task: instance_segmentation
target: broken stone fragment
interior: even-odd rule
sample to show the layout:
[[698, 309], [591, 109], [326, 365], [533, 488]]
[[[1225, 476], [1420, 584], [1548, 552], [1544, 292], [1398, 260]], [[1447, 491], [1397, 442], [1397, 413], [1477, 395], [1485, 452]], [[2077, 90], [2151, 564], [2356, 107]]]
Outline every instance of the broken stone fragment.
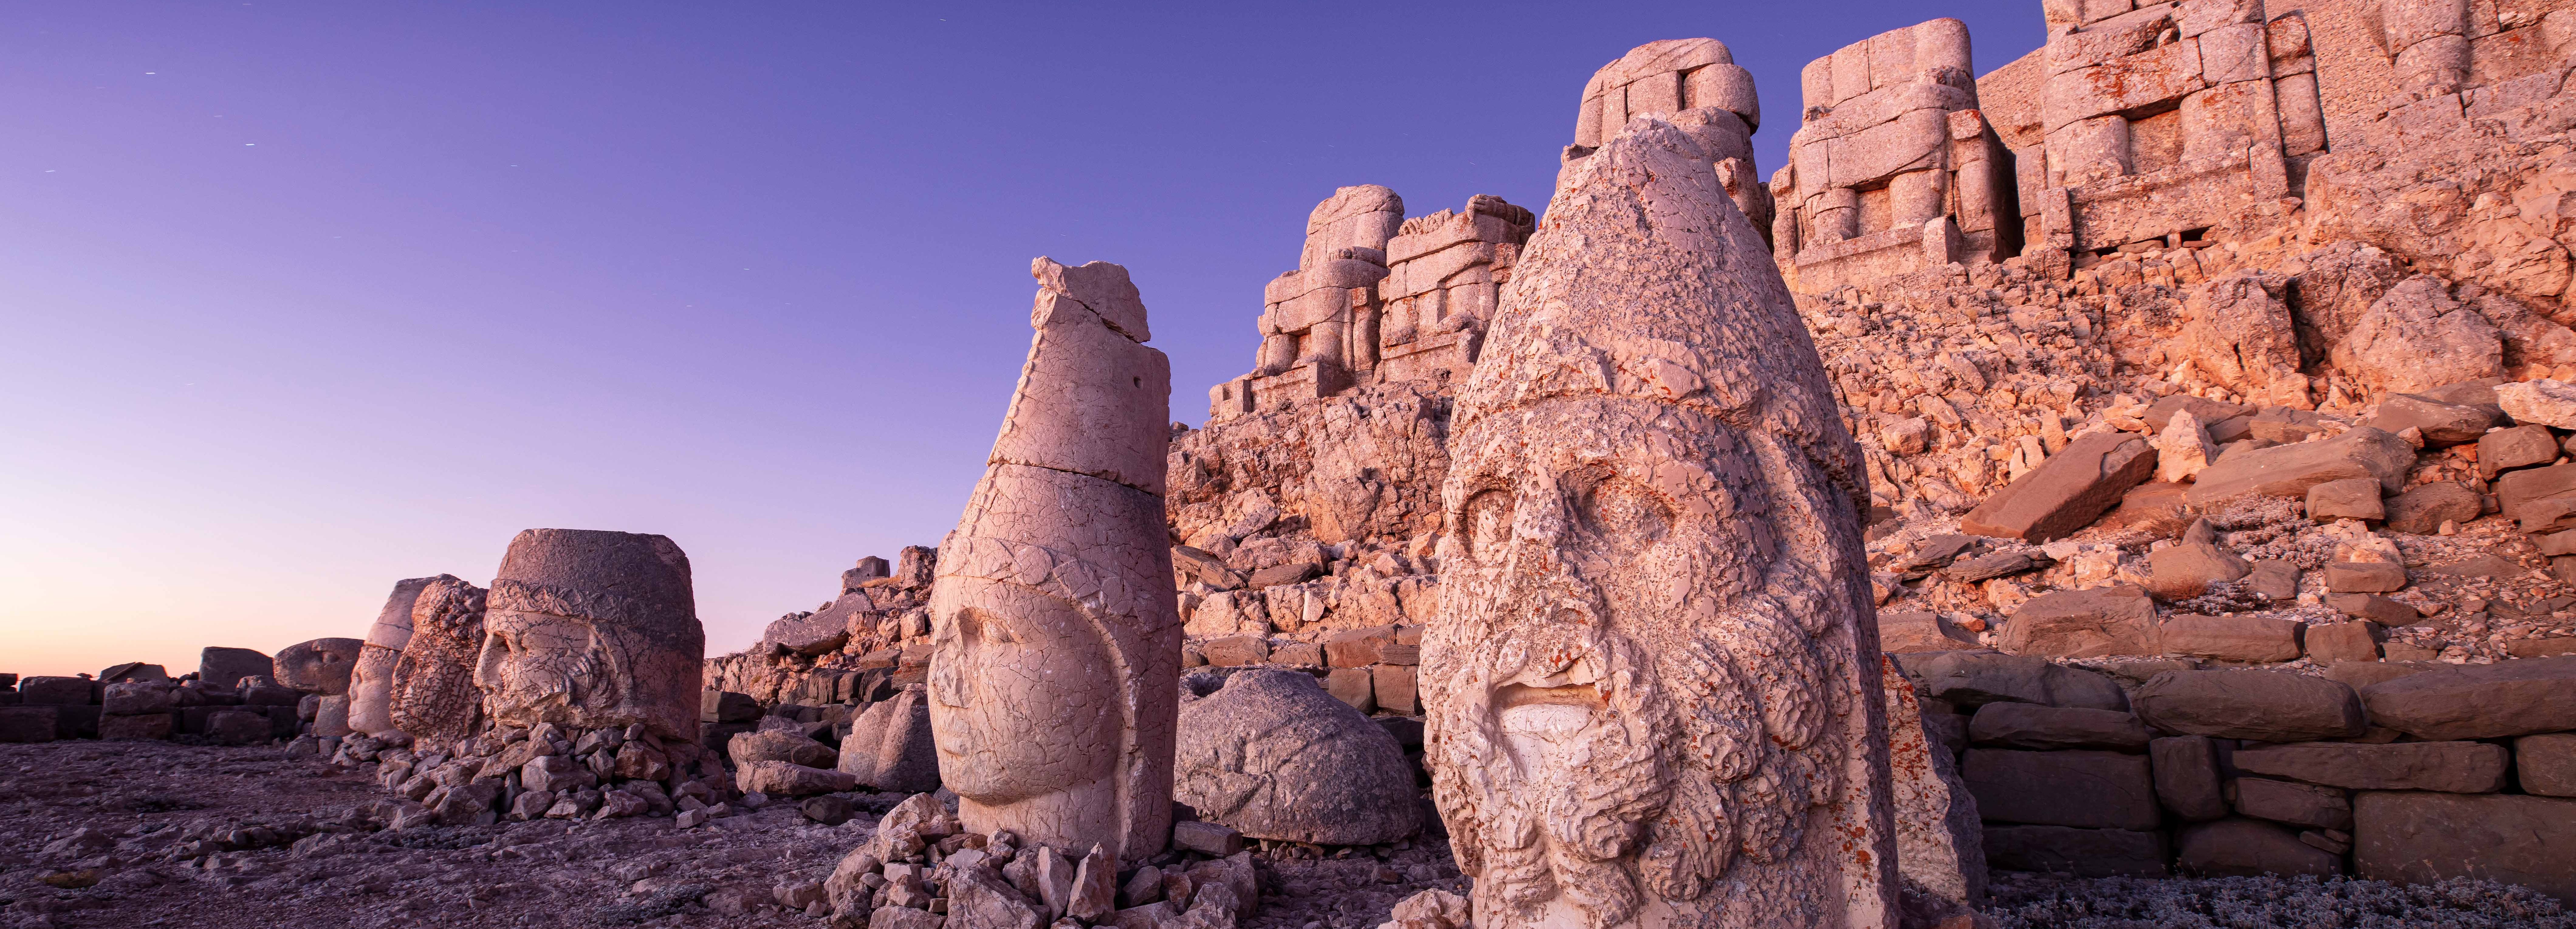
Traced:
[[2156, 607], [2143, 588], [2120, 584], [2083, 590], [2049, 592], [2021, 604], [2005, 624], [1999, 648], [2015, 655], [2073, 658], [2124, 655], [2161, 655], [2162, 649], [2157, 640]]
[[2093, 522], [2122, 500], [2122, 494], [2152, 477], [2159, 463], [2156, 454], [2145, 440], [2119, 433], [2103, 432], [2075, 439], [2059, 452], [1973, 508], [1960, 521], [1960, 532], [2041, 542], [2069, 535]]
[[2382, 520], [2386, 515], [2382, 500], [2383, 485], [2376, 478], [2352, 478], [2322, 482], [2308, 489], [2305, 500], [2306, 514], [2310, 519], [2321, 522], [2336, 519]]
[[2285, 672], [2214, 670], [2168, 672], [2157, 676], [2136, 692], [2136, 711], [2142, 720], [2164, 732], [2277, 742], [2288, 742], [2359, 736], [2367, 728], [2361, 702], [2350, 688], [2332, 680]]
[[2227, 455], [2199, 475], [2186, 497], [2190, 504], [2204, 509], [2246, 496], [2265, 496], [2301, 499], [2316, 485], [2334, 480], [2366, 477], [2378, 480], [2387, 493], [2403, 489], [2405, 476], [2415, 462], [2416, 450], [2392, 434], [2363, 425], [2329, 439], [2247, 450]]

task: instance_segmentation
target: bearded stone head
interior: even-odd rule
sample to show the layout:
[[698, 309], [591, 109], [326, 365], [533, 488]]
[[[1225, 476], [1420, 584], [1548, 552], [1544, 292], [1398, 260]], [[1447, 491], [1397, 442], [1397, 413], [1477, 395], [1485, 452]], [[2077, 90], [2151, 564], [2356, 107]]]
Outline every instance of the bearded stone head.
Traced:
[[1858, 450], [1838, 419], [1818, 358], [1761, 239], [1726, 194], [1697, 143], [1667, 122], [1640, 118], [1574, 170], [1523, 257], [1477, 368], [1459, 396], [1443, 499], [1442, 609], [1422, 643], [1429, 765], [1462, 869], [1474, 876], [1478, 926], [1845, 926], [1882, 924], [1893, 909], [1883, 724], [1866, 678], [1877, 644], [1858, 531]]
[[498, 723], [524, 727], [548, 721], [575, 730], [644, 724], [660, 738], [693, 741], [697, 737], [704, 635], [696, 615], [689, 561], [679, 547], [665, 536], [589, 530], [531, 529], [513, 539], [491, 588], [475, 682], [484, 690], [486, 711]]

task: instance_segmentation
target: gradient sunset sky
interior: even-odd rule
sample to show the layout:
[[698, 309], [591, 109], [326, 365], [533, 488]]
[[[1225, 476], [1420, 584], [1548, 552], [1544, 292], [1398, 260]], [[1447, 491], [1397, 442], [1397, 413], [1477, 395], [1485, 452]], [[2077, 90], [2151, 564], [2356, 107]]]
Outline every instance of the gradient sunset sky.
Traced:
[[1968, 20], [1982, 73], [2042, 43], [2038, 2], [1813, 3], [960, 5], [773, 3], [37, 3], [13, 5], [0, 59], [0, 673], [71, 674], [135, 659], [193, 671], [203, 645], [275, 649], [317, 636], [362, 636], [395, 579], [445, 572], [486, 584], [513, 534], [537, 526], [668, 534], [690, 554], [710, 656], [750, 645], [770, 619], [824, 602], [854, 558], [940, 540], [981, 469], [1029, 341], [1030, 258], [1117, 261], [1132, 270], [1174, 371], [1173, 418], [1202, 422], [1207, 388], [1251, 366], [1262, 283], [1296, 263], [1306, 211], [1338, 185], [1385, 183], [1419, 216], [1489, 193], [1542, 209], [1590, 72], [1647, 40], [1711, 35], [1757, 76], [1767, 121], [1755, 139], [1763, 174], [1779, 168], [1799, 115], [1798, 68], [1844, 44], [1939, 15]]

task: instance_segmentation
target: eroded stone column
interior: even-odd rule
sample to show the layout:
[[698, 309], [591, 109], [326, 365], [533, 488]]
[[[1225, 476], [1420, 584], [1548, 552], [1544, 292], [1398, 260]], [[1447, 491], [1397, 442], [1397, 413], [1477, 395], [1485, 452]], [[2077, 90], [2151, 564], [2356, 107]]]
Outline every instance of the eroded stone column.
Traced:
[[530, 529], [513, 539], [494, 580], [475, 680], [487, 694], [486, 709], [496, 723], [529, 728], [547, 721], [575, 731], [643, 724], [662, 740], [697, 740], [705, 633], [695, 613], [691, 569], [685, 553], [666, 536], [594, 530]]
[[410, 639], [394, 663], [389, 714], [394, 728], [416, 738], [455, 739], [475, 733], [483, 716], [483, 692], [475, 683], [475, 663], [484, 641], [486, 590], [444, 575], [426, 585], [412, 604]]
[[1163, 503], [1169, 396], [1169, 360], [1147, 345], [1146, 311], [1123, 266], [1097, 262], [1071, 268], [1041, 257], [1032, 267], [1041, 284], [1031, 322], [1037, 333], [988, 465], [956, 529], [942, 542], [931, 608], [935, 648], [929, 673], [930, 712], [943, 784], [960, 796], [960, 819], [974, 832], [1009, 830], [1028, 842], [1081, 853], [1096, 843], [1130, 864], [1158, 853], [1168, 842], [1181, 633]]
[[1460, 867], [1473, 877], [1479, 929], [1550, 926], [1892, 927], [1896, 873], [1878, 646], [1856, 506], [1864, 498], [1861, 452], [1840, 421], [1822, 365], [1760, 236], [1727, 197], [1699, 142], [1661, 120], [1639, 120], [1575, 168], [1531, 241], [1458, 404], [1443, 499], [1442, 606], [1423, 641], [1423, 692], [1430, 720], [1426, 756]]

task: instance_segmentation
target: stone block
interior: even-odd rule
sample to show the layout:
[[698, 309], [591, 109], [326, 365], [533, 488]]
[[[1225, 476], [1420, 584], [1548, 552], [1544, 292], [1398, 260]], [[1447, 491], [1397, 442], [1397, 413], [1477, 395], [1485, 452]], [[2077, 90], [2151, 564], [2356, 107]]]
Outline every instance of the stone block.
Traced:
[[80, 706], [59, 705], [54, 707], [56, 724], [56, 738], [61, 739], [89, 739], [98, 737], [101, 720], [103, 716], [101, 707], [96, 705]]
[[1989, 652], [1957, 651], [1909, 657], [1903, 664], [1923, 695], [1965, 708], [2000, 702], [2022, 702], [2048, 706], [2116, 710], [2128, 710], [2128, 701], [2117, 682], [2098, 672], [2062, 666], [2042, 659]]
[[2352, 815], [2350, 799], [2342, 789], [2262, 778], [2236, 778], [2229, 785], [2233, 806], [2241, 815], [2269, 821], [2314, 828], [2350, 831]]
[[2382, 520], [2386, 515], [2382, 500], [2382, 484], [2374, 478], [2351, 478], [2324, 482], [2311, 487], [2306, 496], [2305, 511], [2309, 518], [2322, 522], [2335, 519]]
[[1218, 858], [1224, 858], [1241, 852], [1244, 848], [1244, 837], [1235, 830], [1218, 824], [1198, 821], [1181, 821], [1174, 824], [1171, 844], [1176, 849], [1195, 852]]
[[2555, 733], [2519, 737], [2513, 743], [2516, 776], [2522, 790], [2529, 794], [2562, 797], [2576, 797], [2576, 733]]
[[60, 676], [35, 676], [26, 678], [19, 685], [23, 705], [79, 706], [98, 703], [97, 696], [103, 689], [87, 678]]
[[2114, 829], [2088, 829], [2038, 825], [1991, 825], [1984, 828], [1983, 841], [1988, 866], [2007, 870], [2072, 873], [2080, 877], [2166, 877], [2169, 873], [2162, 836], [2158, 832]]
[[2390, 531], [2433, 535], [2445, 521], [2464, 525], [2481, 515], [2483, 507], [2482, 495], [2461, 484], [2446, 481], [2418, 485], [2388, 500], [2386, 526]]
[[1264, 637], [1247, 635], [1212, 638], [1199, 643], [1200, 650], [1210, 665], [1219, 666], [1234, 666], [1263, 663], [1268, 659], [1268, 643]]
[[2216, 762], [2216, 747], [2212, 740], [2203, 736], [2175, 736], [2155, 739], [2150, 744], [2150, 759], [2157, 798], [2166, 809], [2186, 819], [2202, 821], [2220, 819], [2229, 814]]
[[231, 687], [237, 686], [241, 679], [249, 677], [267, 677], [274, 672], [274, 661], [271, 656], [251, 649], [214, 646], [208, 646], [201, 651], [200, 679], [216, 686]]
[[2392, 493], [2402, 489], [2405, 476], [2415, 460], [2417, 450], [2393, 434], [2363, 425], [2329, 439], [2238, 451], [2227, 455], [2197, 476], [2187, 499], [2191, 505], [2203, 508], [2247, 496], [2259, 496], [2304, 499], [2311, 488], [2329, 481], [2367, 477], [2379, 481], [2384, 491]]
[[1330, 636], [1323, 644], [1327, 663], [1334, 668], [1361, 668], [1381, 662], [1385, 649], [1396, 642], [1396, 627], [1391, 624], [1367, 628], [1343, 631]]
[[166, 714], [175, 707], [174, 688], [163, 683], [153, 682], [115, 683], [106, 686], [103, 707], [105, 712], [115, 715]]
[[2293, 620], [2257, 615], [2217, 616], [2178, 614], [2165, 619], [2161, 629], [2161, 639], [2166, 654], [2240, 662], [2278, 662], [2296, 660], [2301, 654], [2299, 635], [2303, 625]]
[[1325, 653], [1322, 644], [1303, 642], [1282, 642], [1272, 648], [1269, 659], [1272, 663], [1296, 667], [1326, 667]]
[[2338, 562], [2328, 564], [2324, 570], [2327, 591], [2338, 593], [2385, 593], [2403, 589], [2407, 583], [2407, 576], [2404, 566], [2385, 562]]
[[2242, 771], [2343, 788], [2375, 790], [2422, 790], [2463, 793], [2491, 793], [2504, 788], [2509, 757], [2505, 746], [2475, 742], [2455, 741], [2375, 744], [2326, 742], [2285, 744], [2241, 748], [2232, 755], [2232, 764]]
[[2287, 877], [2303, 875], [2326, 876], [2342, 873], [2342, 857], [2300, 842], [2295, 831], [2273, 824], [2246, 819], [2228, 819], [2188, 826], [2180, 833], [2177, 850], [2177, 867], [2185, 873], [2213, 877], [2277, 875]]
[[2031, 751], [1973, 748], [1965, 753], [1963, 776], [1984, 820], [2039, 825], [2141, 830], [2155, 829], [2159, 820], [2152, 781], [2146, 756], [2102, 751]]
[[1932, 611], [1898, 611], [1878, 613], [1881, 650], [1888, 653], [1905, 654], [1979, 648], [1975, 634], [1959, 627]]
[[100, 722], [100, 738], [107, 740], [125, 740], [134, 741], [167, 739], [173, 730], [173, 714], [164, 712], [137, 715], [103, 715]]
[[232, 745], [245, 745], [271, 739], [271, 724], [265, 713], [236, 708], [220, 710], [208, 715], [204, 733], [211, 739], [221, 744]]
[[1373, 712], [1376, 708], [1371, 672], [1365, 668], [1335, 668], [1330, 671], [1324, 683], [1326, 691], [1336, 698], [1365, 714]]
[[0, 706], [0, 743], [32, 743], [53, 741], [57, 734], [57, 708], [53, 706], [22, 706]]
[[2169, 601], [2182, 600], [2200, 596], [2215, 582], [2238, 580], [2250, 572], [2250, 566], [2246, 560], [2215, 544], [2204, 542], [2186, 542], [2156, 550], [2149, 555], [2150, 578], [2149, 589], [2157, 598]]
[[2479, 439], [2477, 461], [2481, 478], [2492, 482], [2504, 473], [2530, 467], [2549, 464], [2559, 456], [2560, 450], [2556, 437], [2548, 427], [2537, 425], [2522, 425], [2490, 432]]
[[2521, 509], [2527, 504], [2576, 491], [2576, 461], [2566, 464], [2531, 468], [2503, 473], [2495, 479], [2492, 489], [2498, 501], [2500, 513], [2507, 518], [2522, 519]]
[[2149, 725], [2165, 732], [2275, 742], [2292, 742], [2360, 736], [2367, 728], [2361, 702], [2349, 687], [2334, 681], [2287, 672], [2244, 670], [2174, 671], [2158, 675], [2135, 693], [2136, 713]]
[[2517, 659], [2483, 666], [2444, 666], [2366, 687], [2360, 694], [2373, 722], [2428, 741], [2501, 738], [2540, 733], [2576, 730], [2576, 656]]
[[763, 713], [759, 702], [747, 694], [711, 690], [702, 692], [700, 721], [707, 723], [737, 723], [757, 721]]
[[1962, 516], [1959, 530], [1964, 533], [2042, 542], [2066, 536], [2089, 525], [2121, 500], [2122, 493], [2146, 481], [2154, 472], [2158, 457], [2145, 440], [2120, 433], [2096, 433], [2071, 441], [2066, 447]]
[[2352, 662], [2338, 662], [2326, 667], [2325, 676], [2354, 688], [2357, 693], [2368, 686], [2427, 670], [2428, 666], [2418, 662], [2409, 662], [2392, 659], [2388, 661]]
[[2300, 579], [2300, 569], [2291, 562], [2272, 559], [2259, 559], [2254, 561], [2247, 576], [2239, 581], [2241, 588], [2279, 603], [2285, 603], [2296, 599]]
[[2490, 427], [2496, 425], [2501, 411], [2489, 406], [2447, 403], [2420, 395], [2396, 394], [2382, 401], [2374, 415], [2365, 424], [2393, 434], [2408, 428], [2417, 428], [2429, 447], [2444, 447], [2471, 442], [2480, 442]]
[[2354, 861], [2360, 877], [2414, 884], [2430, 883], [2452, 877], [2472, 877], [2527, 886], [2562, 900], [2576, 899], [2576, 800], [2504, 794], [2467, 795], [2442, 793], [2369, 791], [2359, 794], [2355, 801]]
[[2032, 749], [2092, 748], [2137, 751], [2147, 749], [2151, 734], [2134, 715], [2124, 712], [2091, 709], [2050, 707], [2021, 703], [1993, 703], [1980, 708], [1969, 721], [1969, 738], [1976, 744]]
[[2305, 654], [2310, 660], [2321, 666], [2330, 666], [2338, 662], [2375, 662], [2380, 658], [2376, 639], [2376, 623], [2364, 621], [2310, 625], [2304, 629]]
[[2001, 635], [2000, 649], [2016, 655], [2068, 658], [2162, 654], [2158, 643], [2155, 605], [2144, 590], [2131, 585], [2113, 585], [2093, 589], [2051, 592], [2029, 600], [2012, 613]]
[[1379, 664], [1368, 669], [1372, 678], [1372, 688], [1378, 709], [1405, 715], [1415, 715], [1421, 711], [1418, 695], [1417, 667], [1411, 665]]
[[2353, 618], [2388, 626], [2404, 626], [2413, 624], [2421, 615], [2413, 607], [2403, 602], [2373, 594], [2359, 593], [2330, 593], [2323, 598], [2325, 605]]

